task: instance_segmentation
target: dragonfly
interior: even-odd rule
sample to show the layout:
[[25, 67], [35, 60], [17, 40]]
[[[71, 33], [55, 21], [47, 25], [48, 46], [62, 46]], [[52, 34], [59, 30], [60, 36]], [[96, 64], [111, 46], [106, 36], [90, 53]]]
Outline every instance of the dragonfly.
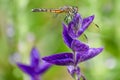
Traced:
[[62, 13], [66, 13], [66, 15], [64, 19], [64, 21], [66, 21], [68, 23], [69, 16], [71, 20], [75, 14], [78, 13], [78, 7], [76, 6], [64, 6], [60, 8], [49, 9], [43, 8], [36, 8], [32, 9], [32, 12], [49, 12], [58, 14]]
[[[65, 22], [68, 23], [69, 23], [69, 16], [71, 20], [77, 12], [78, 14], [78, 7], [76, 6], [62, 6], [64, 7], [56, 8], [51, 8], [53, 9], [49, 8], [36, 8], [32, 9], [32, 12], [47, 12], [59, 14], [62, 13], [66, 13], [66, 15], [64, 19]], [[93, 25], [98, 28], [100, 27], [95, 23], [93, 21]], [[88, 42], [88, 39], [86, 35], [84, 33], [83, 35]]]

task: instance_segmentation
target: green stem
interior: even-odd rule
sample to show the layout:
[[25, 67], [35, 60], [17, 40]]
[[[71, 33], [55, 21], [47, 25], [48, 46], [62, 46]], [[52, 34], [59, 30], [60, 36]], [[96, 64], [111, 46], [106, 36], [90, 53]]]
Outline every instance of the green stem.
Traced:
[[[73, 55], [74, 65], [74, 70], [78, 69], [77, 68], [76, 63], [76, 53], [77, 52], [73, 51]], [[78, 80], [78, 75], [77, 77], [76, 72], [74, 75], [74, 79], [77, 80]]]

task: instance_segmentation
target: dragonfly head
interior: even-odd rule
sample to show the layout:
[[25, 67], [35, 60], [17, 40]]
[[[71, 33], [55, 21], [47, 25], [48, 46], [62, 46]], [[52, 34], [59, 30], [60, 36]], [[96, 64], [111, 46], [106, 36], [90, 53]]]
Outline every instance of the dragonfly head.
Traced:
[[76, 6], [71, 7], [73, 8], [73, 12], [75, 15], [78, 11], [78, 7]]

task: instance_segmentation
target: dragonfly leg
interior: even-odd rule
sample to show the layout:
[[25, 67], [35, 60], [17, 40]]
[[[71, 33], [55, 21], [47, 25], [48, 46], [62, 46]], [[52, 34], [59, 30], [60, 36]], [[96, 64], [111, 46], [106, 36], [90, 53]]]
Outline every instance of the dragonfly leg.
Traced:
[[88, 44], [88, 36], [87, 38], [86, 34], [83, 34], [85, 38], [87, 41]]
[[64, 19], [64, 21], [68, 24], [69, 23], [68, 18], [70, 16], [66, 15]]

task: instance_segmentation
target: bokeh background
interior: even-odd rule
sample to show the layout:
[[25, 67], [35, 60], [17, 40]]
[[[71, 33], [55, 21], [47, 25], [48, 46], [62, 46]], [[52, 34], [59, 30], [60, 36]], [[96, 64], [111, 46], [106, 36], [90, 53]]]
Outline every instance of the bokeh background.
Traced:
[[[65, 15], [61, 14], [57, 17], [55, 17], [53, 13], [35, 13], [31, 12], [32, 7], [33, 8], [59, 8], [65, 5], [78, 6], [79, 8], [79, 13], [84, 17], [90, 16], [90, 15], [94, 14], [95, 16], [94, 23], [95, 23], [99, 25], [99, 29], [93, 25], [84, 33], [88, 36], [88, 41], [85, 40], [87, 39], [80, 39], [85, 42], [92, 47], [99, 47], [103, 46], [104, 50], [101, 54], [90, 60], [82, 63], [80, 64], [81, 70], [81, 72], [85, 75], [88, 80], [120, 80], [120, 25], [120, 0], [0, 0], [0, 80], [29, 80], [29, 76], [25, 74], [16, 66], [15, 62], [22, 62], [26, 64], [29, 64], [29, 55], [32, 47], [35, 46], [39, 49], [41, 56], [42, 57], [53, 54], [61, 52], [71, 51], [64, 43], [62, 37], [62, 23]], [[54, 66], [48, 70], [42, 77], [42, 80], [73, 80], [71, 76], [67, 73], [66, 67], [56, 66]]]

